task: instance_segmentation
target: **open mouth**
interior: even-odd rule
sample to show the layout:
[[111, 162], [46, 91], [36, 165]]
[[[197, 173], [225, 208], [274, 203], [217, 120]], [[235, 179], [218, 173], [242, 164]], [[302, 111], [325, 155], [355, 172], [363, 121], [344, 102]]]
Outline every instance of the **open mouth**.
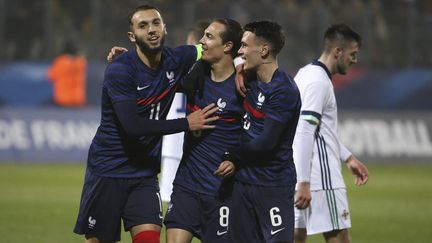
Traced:
[[153, 36], [149, 38], [148, 39], [150, 43], [155, 44], [158, 42], [159, 38], [158, 36]]

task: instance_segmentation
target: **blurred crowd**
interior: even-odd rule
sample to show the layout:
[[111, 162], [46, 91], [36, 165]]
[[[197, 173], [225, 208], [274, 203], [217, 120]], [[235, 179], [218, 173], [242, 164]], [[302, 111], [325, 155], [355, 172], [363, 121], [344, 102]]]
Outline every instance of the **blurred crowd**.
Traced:
[[284, 28], [287, 38], [285, 47], [281, 56], [281, 64], [289, 69], [298, 68], [317, 56], [321, 47], [321, 37], [325, 29], [332, 23], [347, 23], [362, 34], [363, 40], [363, 47], [360, 57], [362, 66], [384, 68], [415, 67], [430, 67], [432, 63], [432, 48], [428, 47], [432, 40], [432, 1], [428, 0], [253, 0], [222, 1], [206, 0], [124, 0], [120, 1], [110, 0], [42, 0], [38, 1], [18, 0], [0, 0], [0, 39], [2, 62], [19, 61], [46, 61], [51, 60], [60, 53], [65, 43], [73, 43], [81, 54], [85, 55], [90, 60], [103, 60], [111, 46], [116, 45], [129, 46], [126, 32], [128, 28], [127, 15], [129, 10], [138, 5], [147, 3], [159, 7], [163, 14], [168, 28], [167, 44], [173, 46], [185, 43], [187, 29], [198, 19], [209, 19], [217, 17], [228, 17], [236, 19], [243, 24], [258, 19], [270, 19], [279, 22]]

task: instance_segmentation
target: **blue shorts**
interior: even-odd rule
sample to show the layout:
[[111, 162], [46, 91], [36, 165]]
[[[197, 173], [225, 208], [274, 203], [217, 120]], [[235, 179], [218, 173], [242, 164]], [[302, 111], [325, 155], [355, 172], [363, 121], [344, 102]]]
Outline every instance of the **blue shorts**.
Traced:
[[228, 228], [230, 209], [230, 197], [226, 195], [222, 197], [206, 195], [199, 193], [193, 192], [175, 185], [174, 185], [169, 208], [168, 208], [164, 223], [168, 229], [171, 228], [182, 229], [188, 231], [203, 242], [209, 243], [213, 242], [217, 243], [232, 242], [229, 237]]
[[162, 225], [162, 209], [158, 183], [156, 177], [146, 178], [112, 178], [93, 175], [87, 169], [82, 193], [79, 212], [74, 232], [78, 234], [83, 234], [97, 237], [100, 241], [114, 242], [120, 240], [121, 220], [123, 220], [125, 230], [127, 231], [134, 226], [144, 224], [151, 224]]
[[293, 242], [294, 224], [294, 185], [289, 186], [266, 187], [235, 181], [232, 196], [232, 211], [230, 219], [230, 232], [232, 239], [236, 242]]

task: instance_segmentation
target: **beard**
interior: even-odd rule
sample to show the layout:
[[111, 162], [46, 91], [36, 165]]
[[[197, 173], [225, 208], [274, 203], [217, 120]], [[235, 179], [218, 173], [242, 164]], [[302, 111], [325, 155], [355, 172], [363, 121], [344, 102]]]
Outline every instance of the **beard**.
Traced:
[[155, 47], [150, 47], [143, 39], [136, 37], [136, 43], [141, 51], [142, 52], [145, 54], [148, 54], [153, 55], [158, 53], [162, 51], [164, 45], [165, 39], [165, 34], [161, 35], [160, 40], [159, 46]]
[[339, 61], [338, 61], [336, 66], [337, 72], [338, 73], [342, 75], [346, 75], [347, 73], [348, 65], [344, 64], [342, 60], [341, 60]]

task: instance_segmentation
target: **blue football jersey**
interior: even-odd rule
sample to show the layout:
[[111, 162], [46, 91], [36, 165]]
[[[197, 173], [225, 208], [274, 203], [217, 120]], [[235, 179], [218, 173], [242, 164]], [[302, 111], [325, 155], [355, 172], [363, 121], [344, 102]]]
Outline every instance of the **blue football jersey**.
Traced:
[[205, 82], [204, 93], [201, 98], [198, 94], [193, 98], [187, 100], [187, 114], [203, 108], [212, 103], [216, 104], [219, 109], [215, 114], [221, 118], [214, 123], [215, 129], [204, 130], [185, 133], [182, 159], [173, 184], [180, 186], [188, 190], [208, 195], [217, 195], [223, 179], [213, 174], [221, 163], [225, 151], [229, 148], [239, 145], [239, 138], [241, 131], [241, 120], [244, 112], [242, 106], [242, 98], [238, 96], [235, 90], [235, 76], [233, 75], [223, 82], [214, 82], [207, 76]]
[[248, 161], [241, 161], [242, 167], [236, 172], [236, 180], [257, 185], [270, 186], [276, 186], [291, 185], [296, 183], [296, 176], [295, 167], [293, 161], [293, 154], [292, 145], [301, 107], [301, 103], [299, 91], [294, 81], [282, 71], [276, 70], [271, 81], [267, 83], [259, 81], [255, 81], [249, 82], [249, 90], [243, 103], [245, 114], [243, 118], [243, 129], [241, 137], [241, 143], [246, 143], [258, 137], [262, 134], [264, 127], [264, 123], [266, 119], [271, 119], [285, 126], [282, 134], [276, 134], [274, 139], [278, 139], [276, 147], [269, 151], [261, 153], [253, 159], [249, 158]]
[[127, 136], [120, 123], [113, 106], [116, 102], [129, 101], [136, 102], [138, 116], [155, 120], [165, 120], [181, 78], [197, 59], [197, 50], [195, 46], [181, 46], [174, 49], [164, 47], [160, 64], [157, 70], [150, 69], [140, 60], [136, 51], [129, 51], [121, 55], [108, 65], [106, 70], [103, 84], [102, 99], [101, 123], [91, 144], [88, 157], [88, 168], [95, 174], [100, 176], [129, 178], [145, 176], [155, 176], [160, 170], [162, 136], [144, 136], [138, 139], [134, 139]]

